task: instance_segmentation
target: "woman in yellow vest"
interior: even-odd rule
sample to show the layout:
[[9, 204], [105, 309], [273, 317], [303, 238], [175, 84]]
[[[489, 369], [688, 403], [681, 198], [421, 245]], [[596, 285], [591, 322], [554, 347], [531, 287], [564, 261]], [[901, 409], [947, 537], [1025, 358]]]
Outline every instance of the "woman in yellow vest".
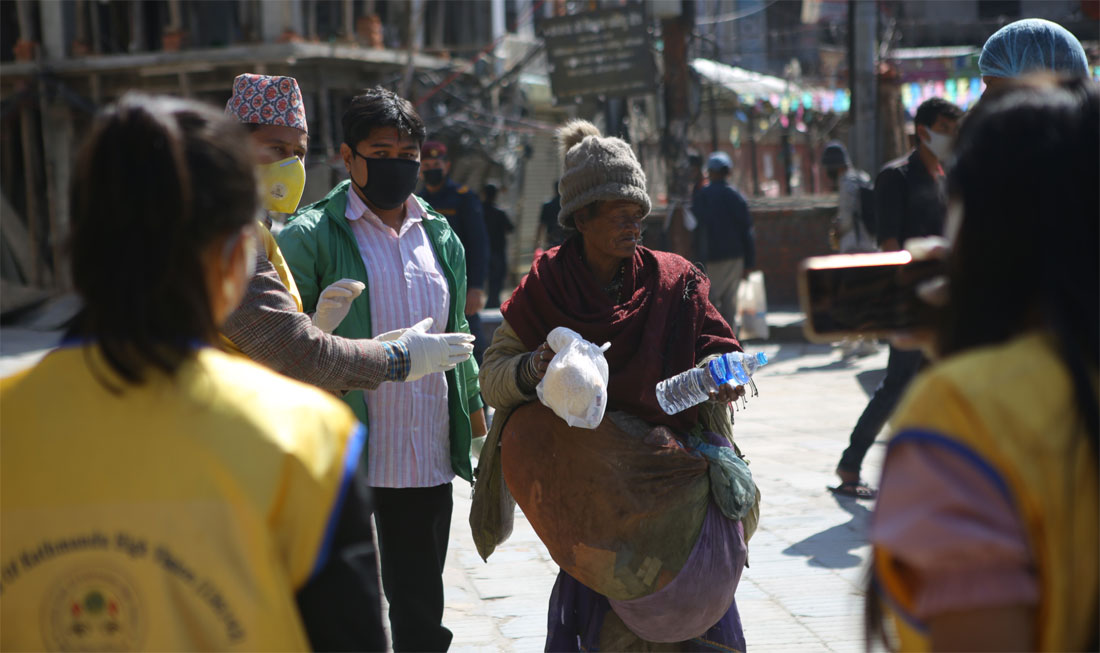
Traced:
[[1097, 650], [1100, 610], [1097, 367], [1100, 338], [1100, 199], [1100, 94], [1095, 83], [1084, 78], [1059, 81], [1047, 78], [1011, 82], [987, 94], [963, 124], [956, 147], [957, 162], [950, 173], [948, 299], [936, 329], [935, 348], [941, 360], [917, 377], [894, 416], [878, 502], [870, 527], [874, 573], [868, 608], [870, 635], [883, 633], [901, 650], [978, 651], [1034, 650], [1063, 651]]
[[72, 281], [86, 305], [71, 336], [36, 367], [0, 382], [2, 456], [0, 467], [0, 650], [227, 650], [384, 649], [376, 569], [369, 523], [369, 498], [356, 474], [365, 433], [345, 405], [323, 392], [216, 349], [219, 325], [240, 300], [255, 253], [255, 219], [259, 208], [251, 149], [245, 129], [216, 110], [188, 101], [130, 95], [98, 117], [78, 160], [72, 192]]

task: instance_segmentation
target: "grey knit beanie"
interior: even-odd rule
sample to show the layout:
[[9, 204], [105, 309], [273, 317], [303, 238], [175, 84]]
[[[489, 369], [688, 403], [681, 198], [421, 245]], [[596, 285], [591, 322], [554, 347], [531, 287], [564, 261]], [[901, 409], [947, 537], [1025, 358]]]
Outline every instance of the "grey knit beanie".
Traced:
[[564, 227], [575, 230], [573, 214], [578, 210], [594, 202], [609, 200], [628, 200], [639, 203], [647, 216], [652, 208], [646, 185], [646, 177], [629, 144], [617, 137], [603, 137], [596, 126], [584, 120], [573, 120], [557, 130], [564, 170], [558, 186], [562, 201], [557, 221]]

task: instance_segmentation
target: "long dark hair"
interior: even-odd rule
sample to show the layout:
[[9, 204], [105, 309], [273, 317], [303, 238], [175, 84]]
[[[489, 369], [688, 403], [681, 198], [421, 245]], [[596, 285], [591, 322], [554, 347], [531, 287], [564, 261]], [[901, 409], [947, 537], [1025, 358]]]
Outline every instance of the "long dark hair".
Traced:
[[[1043, 76], [1011, 81], [987, 93], [963, 122], [955, 147], [957, 159], [947, 178], [952, 202], [961, 202], [963, 215], [948, 264], [951, 296], [937, 326], [937, 350], [944, 357], [982, 346], [1002, 343], [1030, 329], [1042, 329], [1056, 337], [1061, 358], [1072, 380], [1076, 402], [1093, 455], [1098, 453], [1098, 407], [1093, 379], [1100, 357], [1100, 204], [1096, 183], [1100, 176], [1100, 91], [1095, 83], [1085, 78], [1065, 79]], [[868, 651], [876, 640], [891, 648], [883, 628], [879, 591], [870, 570], [865, 603], [865, 632]]]
[[1084, 78], [1058, 80], [1051, 76], [1010, 82], [1002, 89], [987, 94], [963, 123], [956, 146], [957, 160], [949, 175], [950, 195], [962, 203], [963, 217], [949, 262], [950, 300], [938, 330], [938, 348], [945, 357], [974, 347], [1003, 342], [1029, 328], [1042, 328], [1056, 337], [1062, 358], [1073, 380], [1078, 405], [1095, 453], [1100, 422], [1095, 389], [1090, 379], [1100, 356], [1100, 197], [1096, 189], [1100, 173], [1100, 94], [1096, 83]]
[[78, 156], [71, 192], [72, 220], [72, 270], [74, 285], [86, 304], [71, 334], [92, 341], [99, 347], [108, 365], [127, 383], [143, 383], [149, 368], [173, 373], [199, 343], [215, 342], [218, 330], [213, 316], [203, 261], [204, 250], [254, 221], [259, 207], [250, 142], [243, 128], [213, 108], [180, 99], [129, 94], [98, 116]]

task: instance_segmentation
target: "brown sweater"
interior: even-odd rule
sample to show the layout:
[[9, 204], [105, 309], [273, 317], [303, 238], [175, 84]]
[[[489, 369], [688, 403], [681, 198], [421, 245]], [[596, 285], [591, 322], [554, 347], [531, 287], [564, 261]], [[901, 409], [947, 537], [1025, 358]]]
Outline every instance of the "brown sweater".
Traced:
[[223, 327], [223, 334], [248, 357], [294, 379], [334, 392], [358, 389], [376, 389], [386, 378], [388, 360], [382, 344], [371, 339], [350, 339], [328, 334], [315, 327], [309, 315], [301, 312], [262, 249], [256, 256], [256, 270], [248, 285], [240, 307], [230, 315]]

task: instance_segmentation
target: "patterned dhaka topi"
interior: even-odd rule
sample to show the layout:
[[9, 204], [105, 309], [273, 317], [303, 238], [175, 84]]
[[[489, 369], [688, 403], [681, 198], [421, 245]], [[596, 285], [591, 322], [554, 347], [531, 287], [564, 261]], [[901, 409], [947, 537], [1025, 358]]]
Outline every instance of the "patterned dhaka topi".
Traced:
[[243, 123], [294, 127], [308, 133], [304, 102], [297, 82], [293, 77], [250, 74], [243, 74], [236, 77], [234, 81], [232, 95], [226, 106], [225, 112]]

